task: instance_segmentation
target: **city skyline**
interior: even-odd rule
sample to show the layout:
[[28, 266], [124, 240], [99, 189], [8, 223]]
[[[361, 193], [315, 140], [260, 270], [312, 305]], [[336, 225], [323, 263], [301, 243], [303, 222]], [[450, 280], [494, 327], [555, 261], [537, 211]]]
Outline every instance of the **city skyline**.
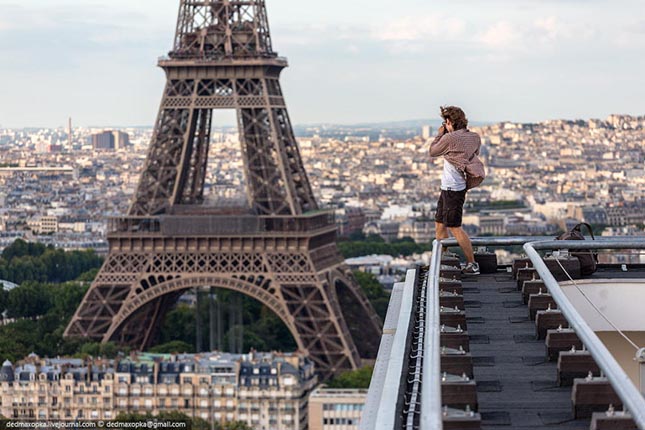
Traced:
[[[289, 58], [291, 66], [283, 75], [284, 89], [294, 124], [334, 123], [348, 124], [436, 117], [438, 104], [462, 104], [472, 120], [486, 122], [508, 121], [531, 122], [560, 118], [603, 118], [612, 113], [642, 114], [645, 91], [639, 80], [645, 69], [645, 60], [632, 54], [645, 47], [645, 22], [631, 13], [638, 5], [638, 0], [625, 0], [617, 2], [492, 1], [483, 8], [476, 2], [463, 0], [447, 5], [429, 5], [417, 0], [407, 0], [408, 7], [392, 11], [384, 1], [344, 4], [337, 0], [321, 4], [303, 4], [288, 0], [270, 1], [269, 16], [275, 51]], [[86, 2], [33, 0], [27, 3], [0, 1], [0, 55], [9, 59], [0, 72], [0, 126], [15, 128], [31, 126], [54, 127], [64, 125], [69, 115], [81, 126], [117, 124], [127, 126], [153, 124], [164, 81], [163, 71], [151, 66], [170, 49], [178, 4], [178, 0], [130, 4], [122, 0], [109, 3], [96, 0]]]

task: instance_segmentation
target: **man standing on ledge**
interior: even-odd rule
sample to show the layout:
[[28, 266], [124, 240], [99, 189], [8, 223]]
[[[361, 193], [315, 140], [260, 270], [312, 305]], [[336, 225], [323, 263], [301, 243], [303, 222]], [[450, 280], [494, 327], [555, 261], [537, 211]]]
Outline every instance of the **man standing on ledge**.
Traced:
[[441, 107], [441, 116], [444, 121], [439, 130], [438, 135], [430, 145], [430, 157], [444, 157], [444, 165], [441, 180], [441, 193], [437, 205], [437, 209], [435, 217], [436, 239], [441, 240], [449, 237], [448, 230], [455, 237], [467, 260], [467, 264], [462, 270], [463, 275], [476, 275], [480, 274], [479, 265], [475, 260], [471, 241], [467, 234], [462, 227], [463, 206], [465, 201], [467, 186], [466, 177], [464, 172], [465, 168], [479, 152], [481, 141], [479, 134], [467, 130], [468, 121], [462, 109], [454, 106]]

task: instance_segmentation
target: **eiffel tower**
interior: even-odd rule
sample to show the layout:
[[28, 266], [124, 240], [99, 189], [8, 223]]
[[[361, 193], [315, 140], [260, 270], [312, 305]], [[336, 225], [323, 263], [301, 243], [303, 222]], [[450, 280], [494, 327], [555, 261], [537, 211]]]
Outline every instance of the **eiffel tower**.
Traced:
[[[158, 63], [168, 76], [146, 161], [128, 216], [108, 219], [109, 255], [64, 333], [105, 342], [114, 341], [141, 350], [153, 343], [162, 318], [184, 292], [192, 288], [216, 287], [236, 291], [258, 300], [274, 312], [290, 330], [300, 350], [309, 355], [324, 378], [361, 365], [361, 358], [375, 358], [381, 331], [380, 320], [346, 266], [335, 245], [336, 231], [333, 212], [319, 209], [301, 160], [278, 78], [288, 62], [273, 51], [264, 0], [181, 0], [173, 50]], [[246, 183], [247, 205], [239, 209], [206, 206], [204, 190], [212, 117], [214, 109], [236, 109]]]

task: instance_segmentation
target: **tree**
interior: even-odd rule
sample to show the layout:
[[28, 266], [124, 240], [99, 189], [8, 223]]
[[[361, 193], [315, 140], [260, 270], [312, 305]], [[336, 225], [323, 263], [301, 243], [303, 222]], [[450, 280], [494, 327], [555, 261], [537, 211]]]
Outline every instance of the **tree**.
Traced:
[[396, 243], [415, 243], [414, 239], [412, 237], [408, 236], [404, 236], [396, 241]]
[[379, 235], [375, 234], [371, 234], [366, 237], [366, 241], [368, 242], [381, 243], [385, 243], [385, 240]]
[[51, 298], [49, 292], [46, 287], [42, 284], [31, 282], [27, 282], [9, 291], [7, 302], [8, 316], [15, 318], [32, 318], [46, 313], [51, 305]]
[[[240, 293], [219, 289], [217, 289], [217, 297], [220, 303], [220, 320], [222, 324], [222, 344], [219, 348], [227, 351], [228, 341], [232, 336], [243, 334], [242, 350], [247, 351], [251, 349], [290, 351], [297, 349], [297, 345], [287, 326], [283, 323], [281, 319], [259, 301]], [[184, 304], [179, 304], [166, 315], [160, 331], [160, 346], [176, 341], [181, 341], [188, 345], [195, 345], [195, 320], [196, 308]], [[199, 312], [203, 326], [208, 328], [209, 314], [209, 307], [208, 300], [206, 298], [200, 301]], [[230, 326], [230, 312], [238, 312], [241, 308], [244, 324], [243, 330], [236, 322], [234, 326]], [[209, 346], [209, 331], [205, 328], [202, 332], [202, 345]]]
[[6, 291], [0, 284], [0, 315], [4, 312], [7, 307], [8, 299], [8, 291]]
[[11, 336], [2, 335], [0, 338], [0, 361], [9, 360], [15, 363], [17, 361], [23, 359], [26, 355], [30, 353], [29, 349], [15, 338]]
[[88, 357], [96, 357], [100, 356], [100, 342], [89, 342], [91, 343], [86, 343], [81, 346], [80, 351], [76, 355], [83, 358]]
[[30, 319], [22, 319], [13, 323], [0, 327], [0, 360], [8, 359], [14, 362], [25, 357], [28, 353], [35, 352], [40, 353], [38, 346], [42, 334], [38, 322]]
[[373, 370], [373, 366], [366, 366], [359, 369], [342, 373], [342, 374], [334, 378], [327, 384], [329, 388], [344, 388], [365, 389], [369, 388], [370, 383]]
[[17, 239], [10, 245], [3, 250], [2, 254], [2, 258], [7, 261], [11, 261], [14, 257], [18, 257], [28, 255], [28, 246], [27, 242], [21, 239]]
[[366, 240], [367, 237], [365, 235], [361, 230], [356, 230], [352, 232], [351, 232], [348, 238], [351, 241], [362, 241]]
[[163, 322], [160, 332], [160, 343], [166, 343], [175, 340], [181, 340], [192, 345], [195, 345], [195, 314], [194, 309], [185, 304], [178, 304], [175, 308], [168, 312]]
[[[252, 331], [266, 344], [265, 350], [294, 351], [298, 348], [296, 342], [288, 328], [283, 322], [275, 313], [265, 306], [261, 306], [259, 313], [259, 319], [251, 325]], [[258, 350], [263, 350], [256, 345], [248, 345]], [[246, 335], [245, 337], [245, 345], [247, 342]], [[247, 330], [245, 326], [245, 335]]]
[[345, 258], [350, 258], [375, 254], [381, 254], [395, 256], [401, 255], [406, 256], [431, 250], [432, 248], [431, 244], [417, 244], [409, 238], [404, 238], [387, 244], [380, 236], [374, 236], [370, 235], [365, 241], [343, 241], [337, 243], [338, 249]]
[[194, 352], [194, 347], [186, 342], [179, 340], [173, 340], [150, 348], [148, 352], [157, 353], [190, 353]]
[[131, 422], [146, 421], [153, 416], [149, 413], [145, 413], [145, 414], [133, 412], [121, 412], [112, 420], [115, 422]]
[[79, 282], [85, 282], [89, 283], [93, 282], [100, 269], [101, 268], [93, 268], [91, 269], [86, 271], [80, 274], [75, 280]]
[[57, 342], [55, 351], [61, 355], [72, 355], [77, 354], [81, 349], [87, 342], [87, 338], [77, 337], [63, 338], [62, 335], [64, 331], [66, 324], [61, 325], [52, 333], [52, 337], [56, 337], [60, 340]]
[[110, 359], [116, 358], [120, 350], [119, 346], [112, 342], [101, 343], [97, 342], [89, 342], [84, 344], [80, 347], [80, 351], [77, 355], [83, 358], [90, 356], [93, 357], [102, 357]]
[[126, 413], [121, 411], [114, 420], [116, 422], [146, 422], [152, 420], [171, 422], [175, 423], [182, 422], [187, 423], [187, 427], [196, 430], [210, 430], [211, 428], [210, 424], [205, 420], [197, 417], [193, 418], [179, 411], [161, 411], [156, 417], [150, 413], [143, 414], [137, 413]]
[[[68, 252], [38, 243], [26, 242], [21, 240], [17, 240], [4, 250], [0, 259], [0, 278], [19, 284], [26, 281], [57, 282], [65, 282], [76, 278], [83, 273], [89, 270], [99, 268], [102, 263], [102, 258], [96, 254], [93, 250]], [[93, 275], [89, 273], [86, 278]]]
[[46, 274], [42, 273], [42, 265], [36, 265], [34, 259], [28, 256], [24, 256], [20, 257], [14, 257], [11, 261], [9, 268], [10, 280], [16, 284], [20, 284], [26, 281], [42, 281], [46, 279]]
[[359, 284], [361, 288], [369, 299], [378, 298], [384, 296], [384, 290], [382, 286], [377, 279], [373, 274], [360, 271], [354, 271], [353, 274]]
[[244, 422], [240, 421], [235, 421], [231, 422], [227, 422], [223, 424], [225, 425], [217, 424], [216, 427], [217, 429], [226, 430], [254, 430], [249, 425]]
[[378, 281], [374, 274], [357, 271], [353, 271], [354, 275], [361, 288], [364, 292], [377, 313], [382, 319], [385, 319], [389, 302], [389, 294]]
[[70, 282], [59, 285], [49, 285], [48, 287], [52, 300], [52, 305], [51, 312], [55, 312], [62, 318], [70, 318], [74, 313], [80, 304], [86, 292], [88, 287], [79, 284], [79, 283]]

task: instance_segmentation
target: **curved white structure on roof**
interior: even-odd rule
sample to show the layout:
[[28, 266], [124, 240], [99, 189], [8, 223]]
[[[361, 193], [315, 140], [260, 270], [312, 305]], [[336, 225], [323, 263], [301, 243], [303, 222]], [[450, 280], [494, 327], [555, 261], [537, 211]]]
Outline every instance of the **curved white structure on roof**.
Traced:
[[625, 337], [629, 338], [632, 342], [639, 346], [645, 345], [645, 313], [642, 308], [645, 301], [645, 279], [590, 279], [571, 282], [564, 282], [560, 284], [565, 295], [588, 325], [596, 334], [637, 387], [640, 385], [640, 375], [639, 364], [635, 359], [636, 349]]

